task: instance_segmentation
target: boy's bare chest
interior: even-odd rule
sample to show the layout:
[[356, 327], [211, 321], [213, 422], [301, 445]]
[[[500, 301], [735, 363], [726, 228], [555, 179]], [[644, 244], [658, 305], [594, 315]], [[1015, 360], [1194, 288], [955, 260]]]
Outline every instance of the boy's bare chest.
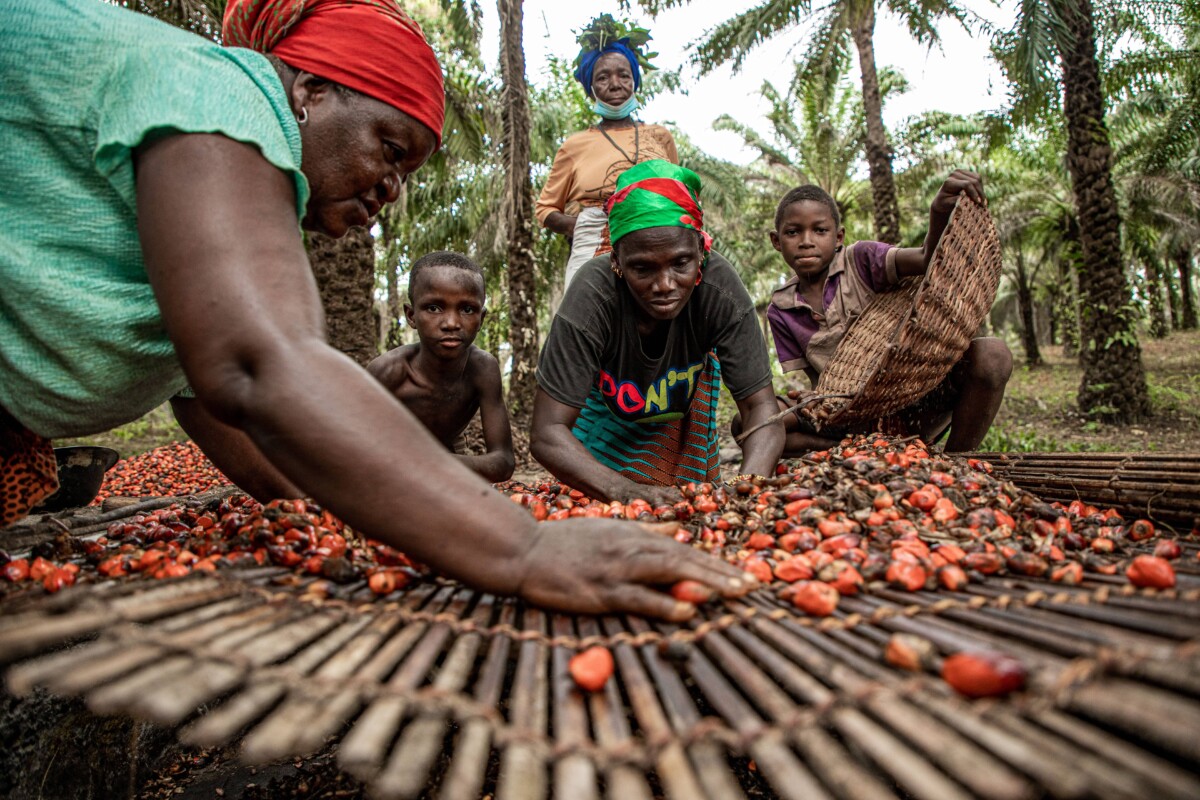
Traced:
[[479, 398], [476, 388], [465, 380], [443, 382], [431, 382], [426, 385], [418, 385], [410, 380], [396, 390], [395, 395], [434, 436], [450, 447], [478, 410]]

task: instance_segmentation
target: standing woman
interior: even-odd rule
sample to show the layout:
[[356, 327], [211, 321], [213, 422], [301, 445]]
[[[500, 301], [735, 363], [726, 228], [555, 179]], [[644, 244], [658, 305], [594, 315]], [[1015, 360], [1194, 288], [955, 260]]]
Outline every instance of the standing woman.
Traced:
[[595, 19], [577, 39], [582, 47], [574, 75], [594, 103], [593, 110], [600, 118], [596, 124], [569, 137], [557, 152], [549, 176], [536, 204], [536, 216], [543, 227], [567, 237], [573, 245], [566, 269], [564, 290], [585, 262], [611, 250], [604, 203], [614, 193], [617, 178], [628, 168], [640, 162], [659, 159], [678, 164], [676, 145], [667, 128], [634, 120], [632, 114], [640, 107], [635, 93], [641, 88], [641, 69], [653, 69], [640, 49], [651, 38], [643, 28], [627, 29], [606, 13]]

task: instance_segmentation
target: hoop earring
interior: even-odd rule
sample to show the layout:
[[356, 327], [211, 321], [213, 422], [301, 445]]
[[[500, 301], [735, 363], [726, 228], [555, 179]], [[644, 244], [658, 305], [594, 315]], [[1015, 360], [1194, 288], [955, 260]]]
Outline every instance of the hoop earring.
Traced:
[[309, 116], [308, 114], [307, 107], [302, 107], [300, 115], [296, 116], [296, 120], [298, 125], [303, 126], [307, 124]]

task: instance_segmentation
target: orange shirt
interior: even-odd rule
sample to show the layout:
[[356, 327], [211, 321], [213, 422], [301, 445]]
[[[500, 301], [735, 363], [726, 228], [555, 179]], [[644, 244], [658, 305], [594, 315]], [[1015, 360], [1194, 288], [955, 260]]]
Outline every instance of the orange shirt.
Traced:
[[536, 215], [541, 225], [554, 210], [576, 216], [582, 207], [600, 207], [615, 190], [615, 184], [619, 175], [634, 164], [655, 159], [663, 159], [678, 164], [678, 155], [674, 141], [668, 130], [660, 125], [639, 123], [638, 127], [606, 131], [611, 143], [595, 125], [571, 136], [558, 149], [549, 176], [536, 204]]

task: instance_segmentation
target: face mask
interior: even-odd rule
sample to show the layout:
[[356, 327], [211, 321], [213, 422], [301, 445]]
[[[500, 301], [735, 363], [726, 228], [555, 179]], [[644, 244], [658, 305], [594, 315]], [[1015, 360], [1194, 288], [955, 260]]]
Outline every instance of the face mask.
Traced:
[[597, 99], [593, 107], [593, 111], [600, 116], [609, 120], [616, 120], [623, 119], [629, 116], [640, 107], [640, 105], [635, 95], [631, 95], [628, 100], [619, 107], [613, 106]]

